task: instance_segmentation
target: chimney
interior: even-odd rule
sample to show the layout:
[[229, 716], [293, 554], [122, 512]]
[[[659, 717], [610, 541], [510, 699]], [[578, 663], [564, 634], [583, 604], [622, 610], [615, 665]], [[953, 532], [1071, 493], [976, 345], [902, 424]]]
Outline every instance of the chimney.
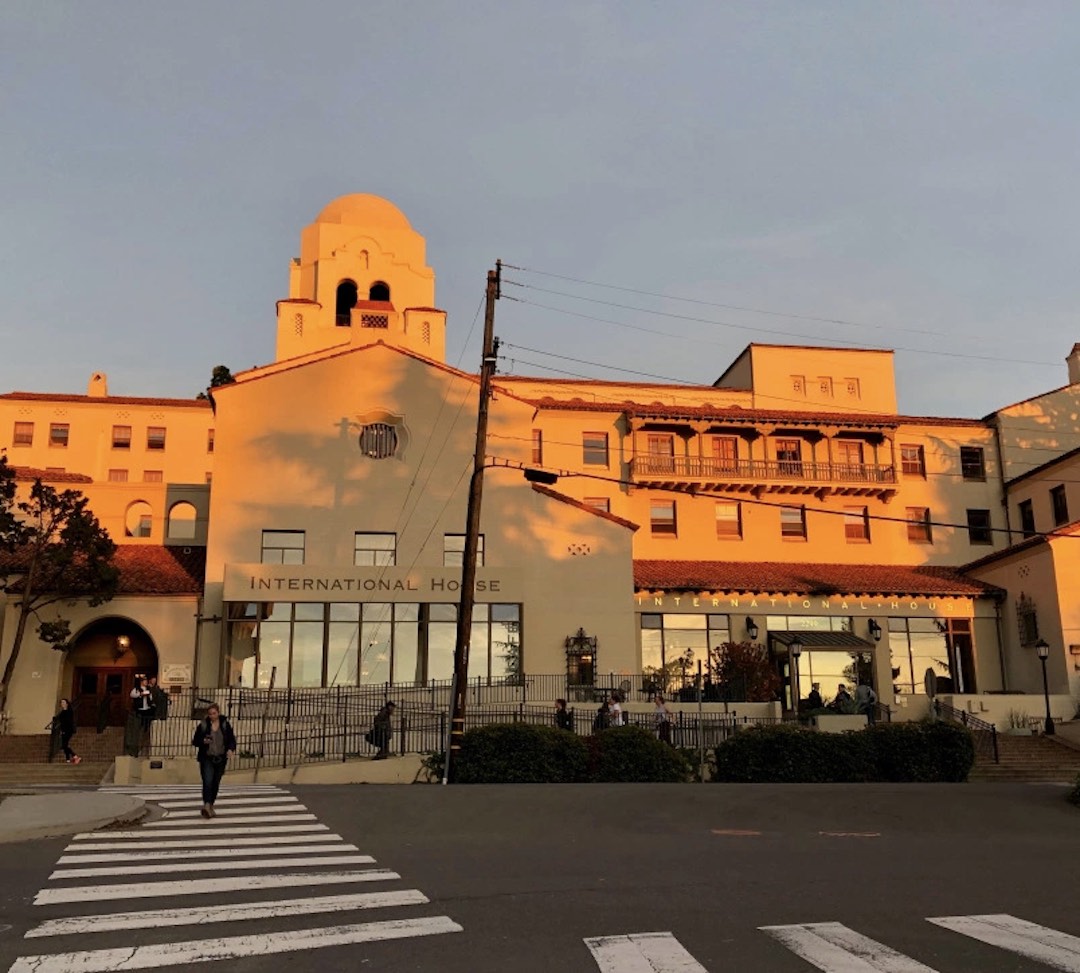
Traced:
[[[108, 392], [107, 375], [102, 372], [96, 372], [91, 375], [88, 385], [87, 396], [93, 398], [104, 398], [108, 396]], [[1070, 376], [1072, 373], [1073, 366], [1070, 358]]]

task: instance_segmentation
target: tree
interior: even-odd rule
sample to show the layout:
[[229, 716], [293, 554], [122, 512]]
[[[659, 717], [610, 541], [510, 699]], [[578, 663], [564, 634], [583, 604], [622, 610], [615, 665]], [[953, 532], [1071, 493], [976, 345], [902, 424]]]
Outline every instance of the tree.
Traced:
[[748, 702], [770, 702], [776, 699], [781, 687], [781, 678], [766, 646], [758, 643], [729, 641], [710, 650], [711, 664], [714, 680], [720, 684], [722, 693], [726, 699], [739, 698]]
[[197, 396], [198, 399], [212, 399], [212, 390], [219, 387], [230, 384], [235, 383], [235, 379], [227, 365], [218, 365], [213, 368], [209, 388], [211, 392], [209, 395], [207, 391], [200, 392]]
[[70, 624], [62, 617], [42, 621], [38, 613], [44, 608], [61, 603], [72, 604], [83, 600], [92, 607], [111, 600], [117, 589], [120, 574], [113, 562], [116, 546], [88, 507], [88, 499], [76, 490], [60, 491], [35, 479], [27, 500], [16, 500], [14, 475], [5, 456], [0, 456], [0, 592], [16, 597], [18, 612], [13, 641], [0, 684], [0, 712], [6, 708], [9, 689], [31, 615], [38, 619], [37, 634], [41, 640], [63, 650], [70, 636]]

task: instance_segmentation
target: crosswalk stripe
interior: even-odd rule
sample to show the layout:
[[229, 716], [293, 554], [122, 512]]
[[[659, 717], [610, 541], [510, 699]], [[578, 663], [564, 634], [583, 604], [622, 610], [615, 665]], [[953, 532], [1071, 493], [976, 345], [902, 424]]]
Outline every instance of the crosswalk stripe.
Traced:
[[[294, 798], [287, 798], [292, 803], [284, 803], [261, 806], [227, 807], [216, 810], [216, 814], [224, 817], [258, 813], [259, 814], [285, 814], [306, 809]], [[196, 818], [201, 816], [201, 810], [181, 810], [167, 811], [167, 819]]]
[[[177, 828], [167, 831], [149, 831], [145, 830], [108, 832], [87, 832], [74, 835], [73, 839], [78, 841], [99, 840], [106, 835], [111, 839], [144, 839], [149, 840], [165, 838], [203, 836], [273, 834], [322, 831], [329, 831], [328, 826], [320, 823], [312, 824], [290, 824], [234, 827], [238, 822], [234, 819], [209, 829], [205, 826], [213, 822], [186, 822], [190, 826], [183, 830]], [[315, 815], [304, 815], [304, 819], [312, 819]], [[149, 828], [152, 824], [146, 824], [143, 828]]]
[[462, 927], [445, 916], [388, 921], [223, 938], [198, 940], [166, 944], [74, 952], [62, 954], [19, 957], [11, 967], [9, 973], [103, 973], [118, 969], [133, 970], [314, 949], [332, 946], [460, 932]]
[[[203, 828], [242, 823], [249, 824], [265, 823], [268, 819], [261, 816], [240, 816], [227, 819], [212, 819], [204, 821]], [[192, 818], [198, 818], [197, 814], [191, 817], [175, 818], [170, 817], [165, 819], [147, 823], [143, 827], [148, 829], [157, 828], [190, 827], [193, 822]], [[298, 814], [283, 814], [275, 817], [275, 822], [310, 821], [315, 820], [315, 815], [310, 813], [302, 813]]]
[[48, 877], [51, 881], [93, 877], [103, 877], [117, 875], [150, 874], [207, 871], [257, 870], [286, 867], [308, 867], [326, 865], [365, 865], [374, 864], [375, 859], [367, 855], [335, 855], [331, 854], [318, 857], [302, 858], [292, 858], [287, 862], [280, 862], [275, 859], [248, 859], [225, 862], [158, 863], [143, 865], [135, 865], [70, 868], [55, 871]]
[[428, 904], [429, 899], [417, 889], [397, 891], [365, 893], [235, 904], [221, 902], [206, 906], [72, 917], [45, 921], [32, 928], [25, 934], [25, 938], [35, 938], [116, 931], [263, 919], [369, 909], [389, 908]]
[[978, 915], [931, 918], [927, 921], [941, 927], [1037, 961], [1064, 973], [1080, 973], [1080, 938], [1005, 914]]
[[[166, 850], [156, 851], [153, 857], [158, 861], [181, 860], [188, 861], [194, 859], [229, 857], [237, 853], [230, 846], [221, 848], [203, 849], [188, 848], [180, 850]], [[274, 856], [283, 855], [343, 852], [356, 852], [360, 849], [355, 845], [342, 843], [330, 845], [307, 844], [299, 845], [284, 845], [265, 849]], [[132, 861], [132, 849], [128, 848], [125, 852], [64, 855], [57, 861], [57, 865], [66, 865]], [[227, 863], [219, 863], [219, 867], [233, 867]], [[247, 849], [242, 853], [253, 854], [253, 849]]]
[[205, 879], [190, 879], [170, 881], [46, 888], [38, 892], [32, 904], [39, 906], [76, 902], [136, 899], [182, 895], [218, 894], [223, 892], [324, 885], [397, 880], [401, 875], [387, 869], [368, 869], [352, 871], [319, 873], [283, 873], [267, 875], [221, 876]]
[[[298, 798], [286, 795], [265, 796], [259, 795], [257, 796], [219, 798], [215, 803], [215, 808], [219, 809], [224, 806], [248, 805], [254, 807], [275, 803], [298, 803]], [[163, 808], [170, 809], [199, 808], [204, 803], [200, 800], [183, 799], [155, 801]]]
[[704, 967], [693, 958], [671, 933], [662, 932], [600, 937], [584, 939], [601, 973], [687, 973], [707, 973]]
[[836, 922], [802, 924], [758, 927], [799, 956], [826, 973], [936, 973], [932, 969]]
[[[171, 841], [106, 841], [98, 843], [86, 842], [68, 845], [64, 853], [76, 853], [106, 851], [124, 851], [129, 855], [145, 851], [162, 851], [171, 849], [212, 848], [232, 848], [236, 847], [288, 845], [297, 842], [313, 843], [318, 842], [326, 843], [343, 842], [343, 838], [336, 834], [309, 834], [305, 833], [216, 839], [194, 838]], [[130, 833], [142, 837], [140, 833]]]

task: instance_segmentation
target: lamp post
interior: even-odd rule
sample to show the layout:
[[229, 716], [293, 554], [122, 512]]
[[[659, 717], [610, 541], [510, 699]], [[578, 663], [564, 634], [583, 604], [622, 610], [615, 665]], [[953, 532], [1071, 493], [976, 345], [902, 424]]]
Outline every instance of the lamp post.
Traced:
[[1035, 646], [1038, 657], [1041, 663], [1043, 680], [1046, 715], [1045, 720], [1045, 735], [1054, 735], [1056, 731], [1052, 718], [1049, 695], [1047, 671], [1047, 661], [1050, 647], [1045, 640], [1040, 639]]
[[803, 647], [800, 639], [796, 636], [789, 645], [789, 649], [792, 659], [792, 677], [793, 709], [797, 718], [799, 711], [799, 706], [801, 699], [799, 668], [799, 662]]

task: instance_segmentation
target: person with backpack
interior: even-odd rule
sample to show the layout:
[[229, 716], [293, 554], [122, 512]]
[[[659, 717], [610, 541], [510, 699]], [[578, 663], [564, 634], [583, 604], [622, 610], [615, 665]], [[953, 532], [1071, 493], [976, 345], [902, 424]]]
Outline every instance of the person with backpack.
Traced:
[[220, 708], [216, 703], [208, 706], [206, 718], [197, 725], [191, 743], [196, 749], [202, 783], [202, 794], [203, 806], [200, 812], [205, 819], [215, 817], [214, 806], [226, 768], [228, 758], [235, 755], [237, 744], [235, 733], [229, 721], [221, 715]]

